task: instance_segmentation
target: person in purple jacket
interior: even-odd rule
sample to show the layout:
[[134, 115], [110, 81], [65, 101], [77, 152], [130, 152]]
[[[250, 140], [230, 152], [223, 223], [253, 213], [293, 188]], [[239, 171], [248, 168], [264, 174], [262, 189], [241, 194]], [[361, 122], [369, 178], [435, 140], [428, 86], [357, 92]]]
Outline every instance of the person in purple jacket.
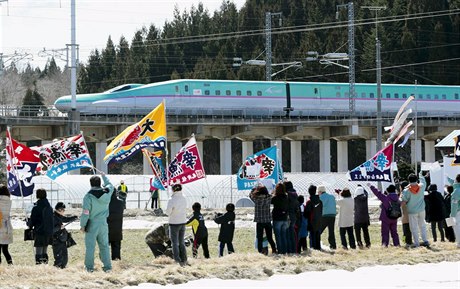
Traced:
[[401, 203], [398, 196], [396, 192], [396, 187], [393, 185], [389, 185], [387, 189], [386, 188], [387, 195], [384, 194], [375, 187], [369, 183], [366, 185], [368, 185], [376, 197], [382, 202], [381, 207], [380, 219], [381, 221], [381, 226], [382, 246], [388, 247], [389, 243], [389, 235], [391, 234], [393, 241], [393, 246], [400, 246], [399, 237], [397, 230], [397, 219], [390, 219], [386, 213], [391, 201]]

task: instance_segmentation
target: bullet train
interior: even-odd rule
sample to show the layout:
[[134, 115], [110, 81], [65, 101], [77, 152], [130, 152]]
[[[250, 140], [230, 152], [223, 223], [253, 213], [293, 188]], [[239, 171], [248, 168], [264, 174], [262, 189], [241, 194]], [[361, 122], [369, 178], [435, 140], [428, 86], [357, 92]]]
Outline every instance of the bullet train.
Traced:
[[[262, 115], [282, 116], [288, 113], [292, 116], [329, 116], [349, 112], [349, 83], [294, 82], [211, 80], [183, 79], [147, 84], [125, 84], [101, 93], [83, 94], [76, 95], [76, 109], [85, 115], [106, 114], [146, 114], [165, 99], [167, 114], [231, 115], [235, 116]], [[419, 115], [430, 116], [444, 116], [457, 115], [460, 111], [460, 86], [388, 84], [383, 84], [381, 88], [382, 94], [381, 102], [382, 106], [382, 112], [396, 112], [410, 95], [414, 95], [416, 100], [411, 103], [412, 109], [418, 111]], [[355, 84], [355, 110], [358, 115], [371, 115], [376, 113], [377, 107], [376, 84]], [[69, 112], [71, 108], [71, 95], [58, 98], [53, 105], [62, 112]]]

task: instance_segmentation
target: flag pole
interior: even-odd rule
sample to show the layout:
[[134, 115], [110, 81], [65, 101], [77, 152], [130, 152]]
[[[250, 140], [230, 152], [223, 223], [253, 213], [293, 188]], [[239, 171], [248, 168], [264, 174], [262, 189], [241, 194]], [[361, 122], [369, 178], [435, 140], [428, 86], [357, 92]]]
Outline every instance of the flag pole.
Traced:
[[24, 216], [25, 216], [26, 224], [27, 226], [27, 220], [28, 220], [26, 211], [25, 206], [25, 202], [22, 188], [21, 181], [18, 174], [16, 166], [13, 160], [16, 159], [14, 145], [12, 139], [10, 126], [7, 126], [8, 140], [10, 144], [11, 153], [10, 158], [10, 165], [12, 166], [16, 179], [17, 180], [21, 195], [22, 205]]
[[[93, 175], [95, 175], [96, 174], [95, 167], [93, 163], [91, 158], [89, 158], [91, 162], [92, 172], [93, 170]], [[80, 135], [82, 136], [83, 140], [84, 143], [86, 148], [88, 148], [86, 142], [85, 138], [84, 137], [83, 131], [80, 131]]]

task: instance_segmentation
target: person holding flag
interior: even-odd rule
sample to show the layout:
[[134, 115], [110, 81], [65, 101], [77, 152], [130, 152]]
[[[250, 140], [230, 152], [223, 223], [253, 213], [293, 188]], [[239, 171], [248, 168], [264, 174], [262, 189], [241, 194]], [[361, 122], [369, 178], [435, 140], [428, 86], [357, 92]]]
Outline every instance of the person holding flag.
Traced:
[[[92, 176], [90, 179], [91, 188], [83, 198], [82, 211], [80, 222], [81, 231], [85, 233], [85, 245], [86, 249], [85, 256], [85, 267], [88, 272], [94, 272], [94, 257], [96, 242], [97, 240], [100, 254], [100, 258], [103, 264], [103, 270], [107, 272], [111, 271], [112, 267], [110, 255], [108, 236], [108, 227], [107, 218], [109, 214], [109, 205], [114, 189], [113, 185], [104, 173], [100, 176]], [[101, 187], [101, 176], [104, 182], [104, 187]]]

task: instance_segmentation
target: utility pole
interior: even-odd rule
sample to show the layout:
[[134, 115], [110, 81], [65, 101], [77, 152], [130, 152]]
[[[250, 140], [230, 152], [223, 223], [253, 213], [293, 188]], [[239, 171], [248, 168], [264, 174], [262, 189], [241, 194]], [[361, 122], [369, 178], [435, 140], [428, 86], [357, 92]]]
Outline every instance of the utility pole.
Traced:
[[[39, 57], [44, 57], [48, 58], [51, 57], [55, 59], [55, 60], [58, 59], [66, 62], [66, 68], [72, 67], [69, 61], [69, 48], [73, 45], [69, 44], [66, 44], [66, 48], [50, 49], [43, 48], [43, 50], [39, 51], [38, 54]], [[76, 51], [77, 55], [76, 60], [77, 67], [78, 69], [79, 57], [79, 48], [77, 44], [76, 47]]]
[[355, 100], [356, 96], [355, 87], [355, 42], [354, 37], [355, 39], [354, 16], [354, 5], [352, 1], [347, 4], [337, 5], [336, 19], [338, 16], [338, 9], [346, 6], [348, 13], [348, 52], [349, 68], [348, 66], [349, 72], [349, 106], [350, 118], [355, 114]]
[[[22, 60], [32, 60], [33, 58], [31, 54], [29, 53], [19, 53], [15, 51], [13, 54], [5, 55], [7, 54], [0, 53], [0, 78], [3, 74], [3, 73], [5, 66], [8, 66], [18, 62]], [[7, 65], [5, 64], [10, 63]]]
[[76, 108], [76, 71], [77, 67], [76, 48], [77, 47], [76, 40], [76, 0], [71, 0], [71, 45], [70, 43], [71, 49], [71, 62], [70, 66], [71, 72], [71, 114], [69, 117], [69, 129], [70, 135], [75, 135], [80, 133], [80, 116], [79, 112]]
[[271, 81], [272, 74], [271, 70], [272, 66], [272, 51], [271, 32], [271, 22], [272, 16], [280, 16], [279, 23], [280, 27], [282, 24], [282, 19], [281, 17], [282, 13], [280, 12], [276, 13], [266, 12], [265, 23], [266, 45], [266, 59], [265, 63], [266, 71], [266, 81]]
[[376, 148], [379, 152], [382, 148], [382, 110], [381, 103], [382, 99], [381, 90], [381, 62], [380, 55], [381, 57], [380, 48], [381, 48], [380, 41], [378, 37], [378, 11], [386, 9], [386, 6], [362, 6], [363, 9], [368, 9], [375, 12], [375, 18], [376, 40], [376, 72], [377, 94], [377, 140]]

